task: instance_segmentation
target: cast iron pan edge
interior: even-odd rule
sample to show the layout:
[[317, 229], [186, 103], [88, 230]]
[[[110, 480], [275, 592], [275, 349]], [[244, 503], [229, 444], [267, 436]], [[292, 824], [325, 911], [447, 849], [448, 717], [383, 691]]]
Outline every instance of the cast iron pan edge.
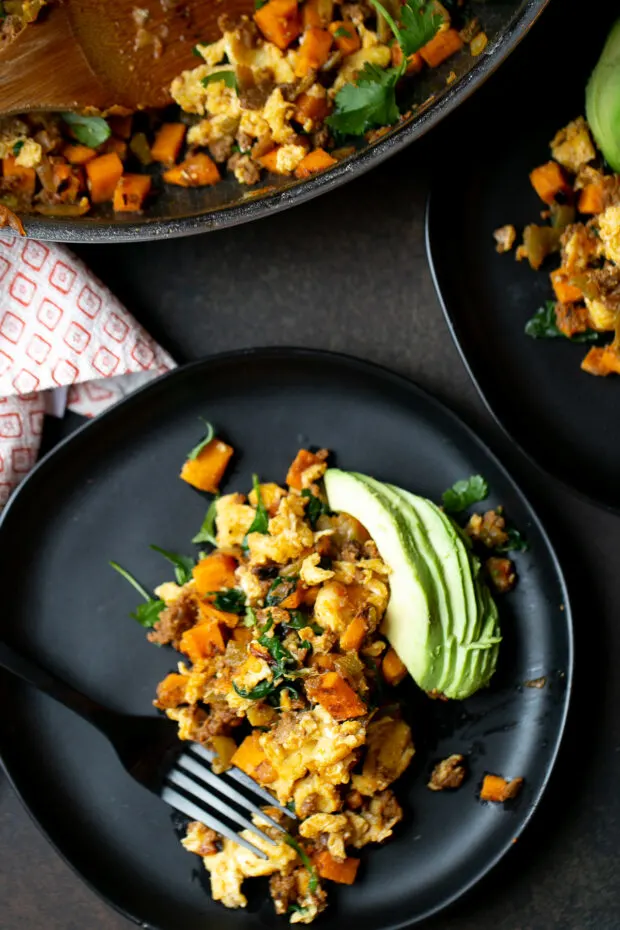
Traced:
[[[546, 546], [561, 589], [565, 612], [568, 655], [564, 681], [563, 710], [546, 773], [537, 793], [529, 803], [529, 808], [522, 821], [520, 829], [474, 877], [450, 897], [412, 919], [386, 926], [385, 930], [403, 930], [433, 916], [453, 904], [468, 892], [492, 870], [510, 849], [528, 824], [539, 805], [555, 765], [566, 725], [572, 690], [574, 665], [574, 643], [572, 611], [565, 579], [554, 548], [544, 528], [526, 496], [515, 483], [503, 465], [489, 448], [468, 425], [450, 409], [412, 381], [380, 365], [341, 353], [292, 347], [258, 347], [215, 354], [180, 367], [151, 382], [117, 403], [93, 420], [86, 423], [60, 442], [41, 459], [23, 482], [0, 516], [0, 529], [22, 488], [40, 471], [44, 470], [56, 451], [69, 445], [75, 437], [115, 416], [117, 408], [134, 404], [145, 394], [188, 369], [197, 369], [212, 362], [223, 362], [259, 356], [265, 358], [296, 357], [300, 359], [319, 359], [327, 357], [332, 361], [340, 361], [342, 365], [370, 375], [378, 375], [395, 386], [416, 394], [463, 430], [474, 444], [478, 446], [512, 485], [530, 512], [531, 520]], [[59, 856], [92, 892], [118, 913], [146, 930], [158, 930], [157, 925], [145, 923], [112, 900], [81, 874], [78, 867], [65, 856], [27, 806], [1, 755], [0, 765], [8, 781], [36, 826]]]
[[[441, 99], [402, 130], [397, 130], [361, 153], [351, 161], [346, 161], [322, 175], [318, 175], [291, 188], [256, 201], [173, 220], [152, 219], [145, 222], [110, 226], [105, 220], [80, 223], [68, 223], [57, 220], [43, 221], [26, 216], [24, 220], [27, 237], [60, 242], [84, 243], [142, 241], [161, 238], [176, 238], [237, 225], [285, 210], [323, 194], [370, 170], [423, 135], [472, 95], [474, 91], [492, 75], [525, 36], [547, 5], [550, 0], [529, 0], [510, 32], [500, 37], [494, 45], [489, 46], [462, 80], [452, 86]], [[10, 230], [2, 234], [12, 235]]]

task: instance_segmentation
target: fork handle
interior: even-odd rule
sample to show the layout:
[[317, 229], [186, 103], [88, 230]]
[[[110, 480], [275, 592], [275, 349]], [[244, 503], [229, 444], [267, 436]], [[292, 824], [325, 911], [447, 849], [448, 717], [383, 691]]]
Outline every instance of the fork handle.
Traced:
[[108, 713], [102, 706], [56, 677], [0, 640], [0, 666], [15, 676], [51, 697], [98, 727], [101, 727], [101, 718]]

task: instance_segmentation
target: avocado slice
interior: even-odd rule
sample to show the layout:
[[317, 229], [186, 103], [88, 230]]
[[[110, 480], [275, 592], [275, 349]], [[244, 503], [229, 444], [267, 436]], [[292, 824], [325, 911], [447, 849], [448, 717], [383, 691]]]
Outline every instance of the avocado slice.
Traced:
[[590, 78], [586, 88], [586, 117], [593, 135], [606, 160], [614, 171], [620, 171], [620, 18], [612, 27], [600, 58]]
[[331, 509], [348, 512], [363, 524], [376, 542], [382, 557], [392, 570], [390, 577], [390, 598], [384, 620], [384, 631], [419, 686], [426, 691], [436, 690], [451, 698], [464, 699], [488, 683], [495, 669], [500, 639], [497, 609], [488, 589], [479, 578], [479, 561], [472, 554], [469, 540], [444, 512], [430, 501], [364, 475], [329, 469], [324, 478]]
[[437, 625], [431, 623], [431, 616], [437, 612], [432, 603], [433, 595], [425, 562], [414, 548], [408, 528], [399, 510], [393, 509], [384, 494], [372, 488], [357, 475], [337, 469], [328, 469], [324, 479], [329, 505], [334, 510], [348, 513], [360, 520], [377, 544], [382, 555], [392, 571], [390, 578], [390, 599], [386, 613], [406, 618], [407, 636], [411, 654], [407, 667], [416, 681], [424, 680], [429, 669], [436, 669], [438, 658], [434, 650], [440, 649], [441, 641], [431, 642], [431, 634], [437, 635]]

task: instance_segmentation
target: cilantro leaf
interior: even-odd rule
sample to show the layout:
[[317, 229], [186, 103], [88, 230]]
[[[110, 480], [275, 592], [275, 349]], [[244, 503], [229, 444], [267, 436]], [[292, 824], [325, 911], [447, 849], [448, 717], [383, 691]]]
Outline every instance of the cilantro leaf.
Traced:
[[253, 488], [255, 492], [257, 500], [256, 513], [254, 518], [244, 538], [242, 548], [247, 550], [247, 536], [251, 533], [255, 532], [263, 534], [268, 534], [269, 514], [263, 502], [258, 476], [254, 473], [253, 478]]
[[86, 116], [71, 112], [64, 112], [61, 115], [64, 122], [70, 127], [72, 134], [78, 142], [92, 148], [96, 148], [107, 140], [111, 134], [110, 128], [106, 120], [101, 117], [93, 116]]
[[215, 435], [214, 426], [203, 418], [199, 417], [205, 425], [207, 429], [205, 437], [194, 447], [190, 451], [187, 456], [188, 460], [193, 460], [197, 458], [200, 453], [213, 439]]
[[13, 144], [12, 151], [13, 156], [17, 157], [21, 151], [25, 143], [26, 140], [20, 139]]
[[209, 506], [199, 532], [192, 538], [192, 542], [196, 544], [206, 542], [216, 547], [216, 530], [215, 526], [216, 514], [216, 506], [219, 495], [217, 495], [212, 501]]
[[284, 838], [285, 842], [294, 849], [305, 867], [310, 874], [310, 879], [308, 889], [311, 894], [315, 892], [318, 886], [318, 874], [310, 859], [297, 840], [288, 834], [286, 834]]
[[329, 514], [329, 507], [321, 498], [314, 494], [308, 489], [303, 489], [300, 497], [307, 498], [308, 502], [306, 506], [306, 517], [314, 530], [317, 521], [320, 516]]
[[224, 69], [219, 71], [213, 72], [205, 77], [201, 81], [202, 85], [206, 87], [209, 83], [216, 82], [224, 82], [225, 85], [237, 91], [237, 81], [235, 72], [231, 69]]
[[435, 37], [443, 20], [441, 14], [437, 13], [432, 0], [406, 0], [400, 11], [400, 17], [402, 24], [400, 31], [400, 43], [405, 59], [416, 52]]
[[449, 512], [455, 513], [463, 511], [472, 504], [483, 500], [488, 497], [489, 489], [486, 481], [481, 475], [474, 475], [467, 479], [458, 481], [449, 489], [444, 492], [442, 496], [444, 509]]
[[366, 62], [363, 69], [358, 73], [355, 84], [347, 83], [337, 93], [335, 99], [335, 110], [325, 121], [333, 130], [344, 135], [362, 135], [371, 128], [388, 126], [396, 122], [400, 114], [396, 101], [395, 92], [396, 84], [402, 74], [401, 68], [391, 68], [383, 70], [372, 64]]
[[244, 592], [241, 590], [232, 588], [221, 591], [215, 593], [214, 605], [218, 609], [227, 612], [241, 615], [246, 613], [246, 600]]
[[509, 540], [503, 545], [494, 547], [496, 551], [501, 553], [515, 551], [525, 551], [529, 549], [529, 545], [520, 532], [520, 531], [510, 526], [506, 531]]
[[159, 553], [173, 565], [175, 570], [175, 577], [178, 584], [183, 585], [192, 579], [192, 570], [195, 564], [193, 558], [177, 554], [163, 549], [155, 545], [151, 545], [149, 548]]
[[581, 333], [576, 333], [572, 337], [568, 337], [557, 327], [554, 301], [548, 300], [543, 307], [539, 308], [526, 324], [525, 333], [529, 336], [536, 339], [547, 338], [564, 338], [576, 343], [596, 342], [600, 335], [591, 329]]
[[152, 628], [159, 618], [159, 615], [165, 604], [162, 600], [154, 598], [137, 580], [136, 578], [114, 561], [110, 561], [109, 565], [116, 571], [138, 591], [145, 600], [145, 604], [141, 604], [129, 615], [145, 628]]

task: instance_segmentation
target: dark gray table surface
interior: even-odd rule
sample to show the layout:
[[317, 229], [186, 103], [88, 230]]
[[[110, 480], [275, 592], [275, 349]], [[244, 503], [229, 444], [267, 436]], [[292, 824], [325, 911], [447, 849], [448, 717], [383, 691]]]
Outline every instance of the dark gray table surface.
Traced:
[[[512, 852], [469, 896], [425, 926], [438, 930], [612, 930], [620, 928], [619, 846], [620, 842], [620, 625], [617, 606], [620, 601], [620, 518], [578, 499], [528, 463], [491, 420], [468, 377], [444, 324], [428, 271], [424, 245], [424, 207], [436, 149], [444, 137], [440, 131], [374, 172], [329, 196], [255, 224], [191, 239], [146, 244], [81, 248], [79, 253], [179, 363], [222, 350], [248, 346], [293, 345], [339, 350], [378, 362], [414, 379], [458, 411], [497, 452], [532, 499], [557, 547], [572, 590], [575, 610], [577, 677], [569, 724], [559, 762], [539, 812]], [[104, 905], [88, 890], [45, 842], [0, 773], [0, 929], [9, 930], [124, 930], [132, 925]]]

